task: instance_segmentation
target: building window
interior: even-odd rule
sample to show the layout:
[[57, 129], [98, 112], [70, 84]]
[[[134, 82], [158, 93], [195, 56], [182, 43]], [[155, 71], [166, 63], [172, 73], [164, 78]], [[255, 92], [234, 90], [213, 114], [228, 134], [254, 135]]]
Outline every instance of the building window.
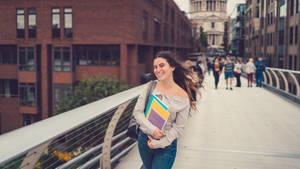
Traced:
[[169, 38], [168, 34], [169, 36], [169, 32], [168, 28], [169, 30], [168, 25], [167, 23], [164, 23], [164, 29], [163, 27], [164, 31], [164, 42], [167, 43], [168, 43]]
[[296, 25], [295, 28], [295, 44], [299, 43], [298, 42], [298, 25]]
[[215, 22], [211, 22], [211, 28], [215, 28]]
[[61, 72], [59, 71], [67, 72], [71, 71], [71, 65], [70, 48], [68, 47], [54, 47], [53, 54], [54, 71]]
[[65, 8], [64, 11], [64, 37], [69, 38], [73, 37], [72, 36], [72, 8]]
[[17, 55], [16, 46], [10, 45], [0, 45], [0, 64], [17, 64]]
[[293, 56], [291, 55], [289, 55], [289, 62], [288, 69], [291, 70], [292, 70], [293, 64], [292, 65], [293, 61]]
[[148, 13], [145, 11], [143, 11], [143, 15], [142, 26], [142, 32], [143, 40], [147, 40], [148, 38]]
[[36, 94], [35, 88], [35, 84], [33, 83], [20, 83], [20, 87], [19, 102], [21, 106], [29, 106], [33, 107], [36, 106], [36, 99], [35, 92]]
[[19, 60], [19, 70], [22, 71], [35, 71], [35, 56], [34, 47], [19, 47], [19, 58], [18, 56]]
[[17, 97], [18, 95], [18, 80], [14, 79], [0, 79], [0, 97], [7, 97], [5, 98]]
[[57, 105], [66, 103], [66, 101], [70, 98], [71, 92], [71, 85], [67, 84], [54, 84], [54, 104]]
[[31, 124], [31, 115], [23, 115], [23, 126], [27, 126]]
[[299, 0], [296, 0], [296, 13], [299, 13]]
[[25, 34], [25, 20], [24, 13], [24, 9], [17, 9], [17, 38], [24, 38]]
[[30, 8], [29, 10], [28, 8], [28, 37], [31, 38], [36, 38], [36, 10], [34, 8]]
[[120, 64], [120, 46], [118, 45], [77, 45], [73, 47], [74, 49], [74, 53], [73, 55], [75, 58], [76, 65], [95, 65], [112, 66], [116, 66]]
[[169, 16], [169, 6], [166, 0], [165, 9], [165, 20], [168, 20]]
[[60, 9], [58, 8], [53, 8], [52, 11], [52, 37], [55, 38], [59, 38], [60, 36]]
[[160, 27], [160, 21], [156, 18], [154, 18], [154, 40], [157, 42], [161, 41], [160, 40], [161, 29], [160, 31], [161, 27], [160, 29], [161, 25]]
[[290, 0], [290, 6], [291, 4], [290, 9], [290, 16], [293, 16], [294, 14], [294, 0]]
[[290, 27], [290, 42], [289, 40], [290, 44], [293, 44], [293, 35], [294, 37], [293, 32], [293, 27]]
[[279, 33], [279, 45], [283, 45], [284, 43], [284, 30], [280, 30]]
[[256, 18], [259, 18], [259, 7], [256, 7]]

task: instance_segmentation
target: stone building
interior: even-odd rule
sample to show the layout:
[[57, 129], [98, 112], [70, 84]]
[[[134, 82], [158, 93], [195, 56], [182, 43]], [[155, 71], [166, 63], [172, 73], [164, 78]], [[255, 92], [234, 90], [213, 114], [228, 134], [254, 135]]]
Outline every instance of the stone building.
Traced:
[[228, 21], [228, 19], [226, 11], [226, 7], [227, 1], [225, 0], [190, 0], [190, 12], [191, 10], [189, 17], [191, 21], [196, 28], [196, 33], [199, 37], [200, 31], [200, 27], [203, 27], [205, 33], [207, 33], [209, 47], [211, 48], [215, 48], [222, 49], [223, 47], [224, 27], [224, 23]]

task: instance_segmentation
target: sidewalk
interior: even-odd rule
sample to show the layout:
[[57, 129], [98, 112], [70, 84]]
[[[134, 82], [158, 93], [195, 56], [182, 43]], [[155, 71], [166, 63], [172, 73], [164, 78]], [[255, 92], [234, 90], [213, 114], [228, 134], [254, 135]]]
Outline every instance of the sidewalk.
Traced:
[[[220, 82], [218, 90], [214, 89], [213, 80], [213, 76], [208, 76], [205, 82], [205, 88], [202, 92], [202, 98], [197, 105], [199, 110], [188, 122], [183, 137], [179, 139], [178, 150], [177, 155], [173, 169], [274, 169], [285, 169], [287, 168], [300, 169], [300, 128], [299, 124], [300, 118], [300, 107], [262, 88], [258, 88], [254, 87], [250, 88], [246, 87], [246, 80], [242, 77], [242, 88], [235, 88], [231, 91], [225, 89], [225, 81], [223, 76], [220, 77]], [[117, 169], [138, 169], [141, 163], [137, 148], [137, 145], [127, 156], [122, 159]]]

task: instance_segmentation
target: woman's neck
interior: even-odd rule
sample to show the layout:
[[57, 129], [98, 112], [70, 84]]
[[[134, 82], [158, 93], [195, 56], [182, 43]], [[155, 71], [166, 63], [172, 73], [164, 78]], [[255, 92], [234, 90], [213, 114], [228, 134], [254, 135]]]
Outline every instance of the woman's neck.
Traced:
[[165, 90], [172, 89], [176, 84], [173, 79], [174, 78], [170, 78], [166, 79], [162, 81], [160, 81], [160, 87]]

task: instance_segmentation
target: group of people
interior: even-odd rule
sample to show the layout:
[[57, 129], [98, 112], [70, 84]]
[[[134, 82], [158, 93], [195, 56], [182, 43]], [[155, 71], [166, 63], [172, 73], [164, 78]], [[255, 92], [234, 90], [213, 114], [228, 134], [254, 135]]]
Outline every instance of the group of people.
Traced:
[[259, 58], [257, 62], [254, 65], [254, 59], [252, 58], [250, 58], [246, 65], [246, 70], [248, 82], [248, 87], [252, 87], [253, 79], [254, 74], [255, 74], [256, 84], [257, 87], [262, 87], [263, 75], [264, 70], [265, 72], [266, 65], [263, 63], [262, 58]]
[[241, 80], [240, 78], [243, 71], [244, 70], [248, 77], [248, 87], [252, 87], [253, 79], [254, 74], [255, 74], [256, 84], [257, 87], [262, 87], [263, 73], [265, 70], [266, 65], [262, 62], [262, 58], [259, 58], [257, 63], [255, 65], [254, 63], [254, 59], [252, 58], [251, 57], [246, 65], [245, 69], [242, 69], [242, 65], [239, 59], [237, 59], [233, 62], [230, 57], [231, 56], [226, 56], [226, 57], [225, 61], [221, 61], [220, 57], [215, 58], [212, 62], [207, 61], [207, 69], [209, 76], [212, 69], [215, 81], [215, 89], [219, 88], [218, 87], [219, 81], [219, 77], [224, 70], [224, 74], [226, 83], [226, 89], [233, 90], [232, 86], [232, 82], [234, 77], [236, 78], [236, 87], [241, 87]]

